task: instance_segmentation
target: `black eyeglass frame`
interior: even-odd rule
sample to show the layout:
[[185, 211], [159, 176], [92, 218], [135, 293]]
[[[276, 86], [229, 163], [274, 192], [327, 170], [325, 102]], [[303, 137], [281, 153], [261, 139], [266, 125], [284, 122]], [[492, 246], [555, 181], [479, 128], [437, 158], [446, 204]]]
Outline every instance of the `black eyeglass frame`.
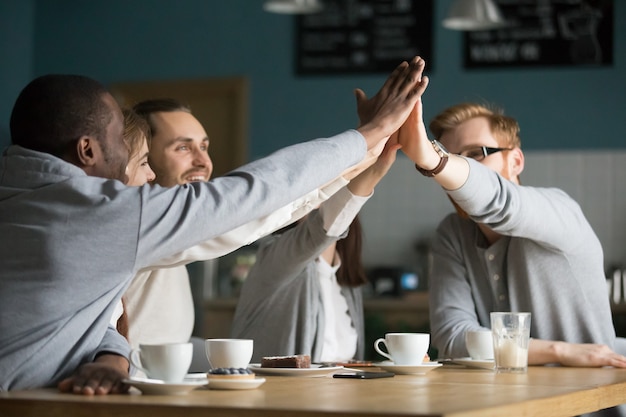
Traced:
[[[459, 155], [464, 156], [470, 158], [480, 161], [484, 159], [486, 157], [493, 154], [498, 152], [505, 151], [513, 150], [513, 148], [500, 148], [484, 146], [480, 146], [478, 147], [472, 148], [457, 155]], [[479, 158], [469, 156], [463, 154], [469, 151], [478, 150], [476, 149], [480, 149], [482, 152], [482, 156]]]

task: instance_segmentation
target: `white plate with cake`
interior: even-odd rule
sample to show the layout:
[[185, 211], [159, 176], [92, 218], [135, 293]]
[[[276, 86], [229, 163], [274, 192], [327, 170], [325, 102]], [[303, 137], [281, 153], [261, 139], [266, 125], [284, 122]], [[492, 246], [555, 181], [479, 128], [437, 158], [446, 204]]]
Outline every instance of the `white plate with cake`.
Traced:
[[273, 356], [263, 357], [261, 363], [254, 363], [249, 365], [249, 369], [253, 370], [255, 373], [269, 375], [310, 377], [317, 376], [324, 376], [344, 368], [341, 366], [329, 366], [318, 364], [311, 364], [310, 355], [289, 355], [287, 356]]
[[344, 369], [342, 366], [324, 367], [323, 365], [315, 364], [312, 365], [308, 368], [265, 368], [261, 367], [261, 364], [250, 364], [249, 366], [255, 373], [267, 375], [292, 376], [301, 376], [305, 377], [314, 376], [323, 376], [339, 370]]

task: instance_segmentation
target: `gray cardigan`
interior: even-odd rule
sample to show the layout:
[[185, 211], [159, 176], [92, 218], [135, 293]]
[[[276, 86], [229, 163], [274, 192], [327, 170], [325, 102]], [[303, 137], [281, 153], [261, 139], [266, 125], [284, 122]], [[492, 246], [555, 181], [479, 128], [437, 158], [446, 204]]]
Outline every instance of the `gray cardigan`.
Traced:
[[115, 305], [138, 270], [199, 243], [213, 238], [252, 220], [268, 214], [338, 176], [347, 168], [362, 160], [366, 151], [365, 141], [358, 132], [351, 130], [332, 138], [307, 142], [284, 149], [207, 183], [196, 183], [172, 188], [150, 187], [127, 187], [119, 181], [87, 176], [81, 169], [50, 155], [12, 146], [0, 157], [0, 390], [18, 389], [52, 386], [75, 371], [79, 365], [92, 361], [99, 352], [111, 352], [126, 355], [129, 349], [127, 342], [108, 326]]
[[[314, 261], [329, 244], [345, 236], [335, 237], [326, 236], [320, 214], [317, 210], [310, 213], [306, 219], [295, 227], [278, 236], [264, 242], [258, 251], [257, 258], [244, 283], [235, 314], [232, 331], [232, 337], [254, 339], [253, 362], [259, 362], [263, 356], [308, 354], [314, 362], [319, 361], [323, 344], [324, 328], [325, 323], [319, 279]], [[350, 316], [358, 336], [356, 359], [362, 359], [364, 352], [364, 324], [361, 288], [342, 287], [341, 291], [347, 302]]]

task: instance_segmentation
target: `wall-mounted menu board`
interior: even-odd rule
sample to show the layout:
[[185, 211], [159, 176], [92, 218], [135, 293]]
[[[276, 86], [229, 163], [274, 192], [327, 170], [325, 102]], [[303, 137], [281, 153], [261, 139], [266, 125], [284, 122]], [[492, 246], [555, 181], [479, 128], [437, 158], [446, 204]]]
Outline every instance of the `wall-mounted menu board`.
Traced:
[[378, 73], [390, 73], [402, 60], [409, 60], [416, 55], [420, 55], [431, 64], [432, 40], [433, 0], [324, 0], [324, 10], [317, 14], [296, 16], [296, 73], [302, 75], [325, 74]]
[[467, 68], [504, 67], [588, 66], [612, 65], [613, 61], [613, 0], [495, 0], [505, 18], [511, 25], [506, 28], [488, 31], [470, 32], [465, 33], [464, 61]]

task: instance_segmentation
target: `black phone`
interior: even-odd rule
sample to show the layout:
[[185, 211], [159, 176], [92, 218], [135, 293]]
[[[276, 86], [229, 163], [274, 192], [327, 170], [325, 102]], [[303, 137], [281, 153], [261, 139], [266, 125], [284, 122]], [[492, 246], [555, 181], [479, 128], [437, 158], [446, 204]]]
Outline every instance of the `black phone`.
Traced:
[[356, 371], [343, 371], [332, 374], [334, 378], [342, 378], [365, 379], [372, 379], [379, 378], [392, 377], [396, 374], [389, 372], [378, 372]]

